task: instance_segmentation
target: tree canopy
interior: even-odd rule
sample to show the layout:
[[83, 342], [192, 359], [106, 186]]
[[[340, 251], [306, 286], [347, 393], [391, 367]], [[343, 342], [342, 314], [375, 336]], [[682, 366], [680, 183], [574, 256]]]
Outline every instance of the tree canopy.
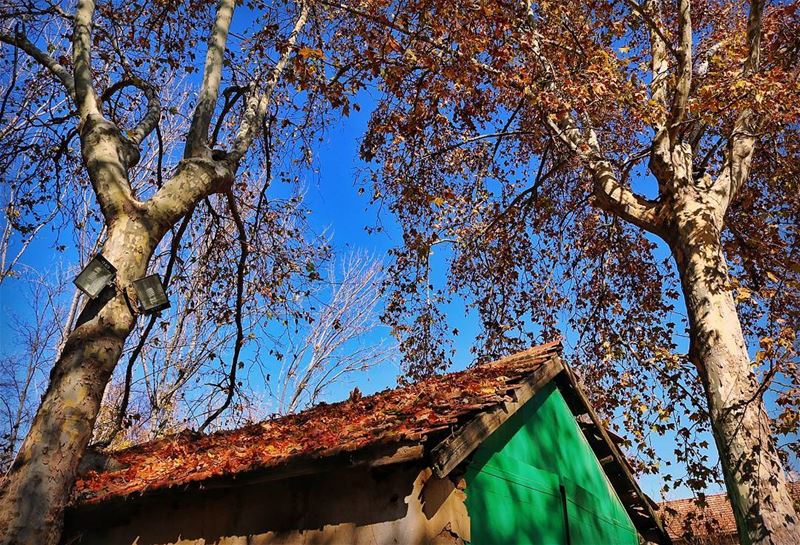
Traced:
[[[465, 298], [481, 320], [477, 359], [491, 359], [563, 331], [573, 344], [571, 356], [595, 391], [597, 403], [611, 414], [621, 414], [639, 452], [655, 455], [648, 443], [652, 433], [677, 432], [677, 457], [691, 469], [684, 483], [700, 487], [708, 475], [707, 460], [695, 449], [697, 432], [707, 427], [701, 383], [687, 355], [688, 322], [682, 301], [680, 278], [666, 246], [623, 207], [626, 199], [654, 202], [664, 190], [654, 173], [651, 153], [659, 122], [679, 111], [671, 131], [692, 143], [694, 178], [700, 183], [724, 167], [730, 135], [742, 110], [758, 115], [758, 141], [749, 177], [727, 210], [722, 237], [738, 309], [764, 388], [774, 392], [775, 431], [791, 439], [797, 431], [798, 220], [798, 30], [797, 5], [768, 6], [763, 18], [759, 72], [742, 72], [748, 57], [748, 3], [692, 2], [691, 66], [681, 66], [679, 3], [589, 2], [472, 2], [468, 3], [419, 2], [393, 15], [391, 36], [376, 35], [389, 16], [363, 33], [374, 42], [384, 94], [372, 117], [361, 154], [375, 165], [370, 174], [375, 198], [387, 202], [402, 224], [405, 244], [396, 250], [392, 271], [393, 289], [386, 317], [394, 326], [413, 375], [446, 367], [453, 333], [441, 308], [455, 298]], [[604, 202], [581, 155], [596, 144], [624, 189], [618, 202]], [[582, 128], [592, 127], [596, 140], [571, 146], [563, 137], [563, 117], [570, 114]], [[389, 4], [370, 1], [365, 9], [381, 10], [361, 19], [366, 28]], [[683, 71], [692, 75], [684, 98], [674, 98]], [[449, 273], [443, 284], [431, 270], [444, 265]]]

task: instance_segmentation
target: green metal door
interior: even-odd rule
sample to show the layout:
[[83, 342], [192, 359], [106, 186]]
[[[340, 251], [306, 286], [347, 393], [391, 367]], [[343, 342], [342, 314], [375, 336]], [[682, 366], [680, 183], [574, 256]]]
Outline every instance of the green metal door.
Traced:
[[471, 545], [638, 545], [638, 535], [622, 504], [616, 495], [558, 389], [551, 383], [506, 422], [476, 450], [466, 474], [467, 509], [471, 517]]
[[562, 478], [566, 506], [568, 525], [568, 545], [597, 545], [603, 543], [618, 545], [639, 545], [638, 537], [627, 514], [619, 511], [614, 502], [603, 501], [589, 491], [566, 478]]
[[562, 494], [558, 475], [523, 463], [499, 454], [477, 472], [471, 467], [466, 476], [468, 485], [466, 505], [471, 518], [471, 543], [476, 544], [557, 545], [563, 544], [566, 533]]

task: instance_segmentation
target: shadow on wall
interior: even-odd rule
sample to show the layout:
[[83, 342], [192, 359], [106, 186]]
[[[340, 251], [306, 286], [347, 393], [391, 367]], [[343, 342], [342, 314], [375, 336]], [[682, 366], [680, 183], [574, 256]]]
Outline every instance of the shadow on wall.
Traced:
[[[421, 468], [413, 463], [375, 469], [355, 468], [258, 484], [251, 484], [214, 490], [174, 490], [144, 498], [81, 508], [67, 513], [63, 544], [154, 545], [170, 543], [239, 544], [245, 545], [302, 543], [309, 545], [338, 545], [358, 527], [401, 520], [407, 516], [415, 482]], [[424, 510], [429, 520], [453, 490], [442, 485], [432, 484], [430, 490], [425, 491]], [[379, 527], [382, 542], [406, 543], [401, 525], [389, 525]]]

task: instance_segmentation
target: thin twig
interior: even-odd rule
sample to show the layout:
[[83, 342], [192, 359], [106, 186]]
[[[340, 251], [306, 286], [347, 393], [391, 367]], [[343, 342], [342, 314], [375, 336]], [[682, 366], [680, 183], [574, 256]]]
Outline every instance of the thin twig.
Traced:
[[229, 407], [234, 395], [236, 384], [236, 378], [241, 350], [244, 343], [244, 333], [242, 311], [243, 304], [244, 282], [246, 271], [246, 263], [249, 253], [246, 230], [238, 209], [232, 190], [228, 190], [225, 195], [238, 232], [238, 239], [240, 246], [240, 256], [237, 264], [236, 297], [234, 316], [236, 328], [236, 336], [233, 355], [228, 375], [228, 383], [225, 401], [212, 413], [207, 417], [197, 431], [204, 432], [216, 418]]

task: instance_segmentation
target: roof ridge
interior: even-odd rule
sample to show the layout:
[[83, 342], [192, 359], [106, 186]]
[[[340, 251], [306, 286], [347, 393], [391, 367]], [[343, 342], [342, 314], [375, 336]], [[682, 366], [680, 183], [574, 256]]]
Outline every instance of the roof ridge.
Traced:
[[531, 347], [527, 349], [493, 360], [478, 365], [481, 366], [506, 365], [510, 363], [526, 359], [530, 357], [538, 357], [550, 355], [554, 353], [560, 355], [563, 348], [562, 340], [558, 339], [547, 343]]

